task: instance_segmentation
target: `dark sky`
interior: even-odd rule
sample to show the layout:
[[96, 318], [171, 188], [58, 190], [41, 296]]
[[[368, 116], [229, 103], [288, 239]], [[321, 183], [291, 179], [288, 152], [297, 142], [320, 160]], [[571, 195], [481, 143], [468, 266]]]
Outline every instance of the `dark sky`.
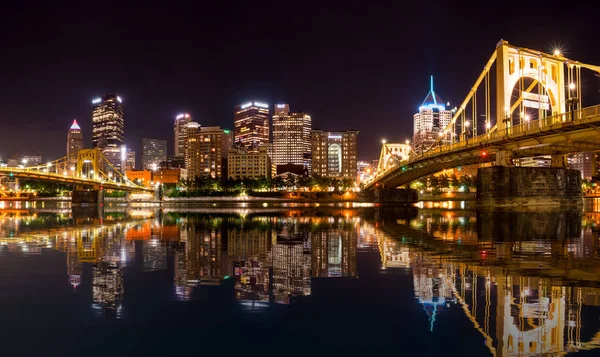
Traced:
[[574, 2], [479, 2], [471, 6], [467, 2], [393, 1], [279, 1], [197, 1], [186, 3], [170, 1], [154, 4], [107, 1], [49, 2], [45, 3], [11, 2], [3, 5], [0, 15], [0, 155], [5, 156], [42, 153], [47, 160], [65, 155], [66, 133], [73, 119], [77, 118], [84, 131], [87, 144], [91, 145], [91, 99], [108, 91], [116, 92], [125, 100], [126, 144], [138, 152], [142, 136], [168, 139], [171, 153], [172, 124], [176, 114], [187, 110], [203, 126], [216, 125], [232, 129], [234, 106], [248, 100], [290, 103], [292, 110], [302, 110], [312, 115], [314, 128], [337, 130], [353, 128], [359, 130], [359, 158], [371, 160], [378, 156], [380, 138], [401, 142], [411, 136], [413, 114], [428, 92], [429, 75], [435, 75], [436, 90], [443, 99], [456, 104], [464, 98], [501, 37], [512, 44], [550, 52], [555, 45], [561, 45], [566, 56], [588, 63], [600, 64], [600, 17], [598, 10], [589, 5], [576, 7]]

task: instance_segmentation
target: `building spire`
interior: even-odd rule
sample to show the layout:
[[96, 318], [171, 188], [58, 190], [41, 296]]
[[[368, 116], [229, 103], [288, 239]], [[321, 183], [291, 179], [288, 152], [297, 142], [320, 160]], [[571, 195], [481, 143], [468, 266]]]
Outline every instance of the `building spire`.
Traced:
[[81, 130], [81, 129], [76, 120], [76, 118], [73, 122], [72, 127], [71, 125], [70, 130]]
[[432, 95], [434, 102], [434, 104], [437, 104], [437, 99], [435, 95], [434, 88], [434, 84], [433, 75], [431, 75], [430, 78], [430, 92], [434, 95]]

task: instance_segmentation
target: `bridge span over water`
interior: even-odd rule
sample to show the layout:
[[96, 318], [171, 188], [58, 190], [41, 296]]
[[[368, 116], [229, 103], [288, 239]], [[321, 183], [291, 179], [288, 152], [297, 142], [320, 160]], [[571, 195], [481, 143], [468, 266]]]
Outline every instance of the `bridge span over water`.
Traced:
[[439, 136], [434, 143], [420, 152], [409, 149], [409, 155], [399, 155], [395, 144], [383, 143], [379, 166], [373, 178], [366, 182], [364, 189], [389, 188], [403, 186], [414, 180], [446, 169], [470, 164], [489, 163], [495, 166], [515, 167], [515, 159], [550, 154], [553, 168], [567, 168], [566, 154], [600, 150], [600, 105], [582, 107], [582, 68], [600, 74], [600, 66], [590, 65], [566, 58], [559, 52], [551, 54], [510, 45], [505, 41], [500, 41], [479, 77], [460, 106], [454, 109], [452, 119], [446, 128], [439, 128]]

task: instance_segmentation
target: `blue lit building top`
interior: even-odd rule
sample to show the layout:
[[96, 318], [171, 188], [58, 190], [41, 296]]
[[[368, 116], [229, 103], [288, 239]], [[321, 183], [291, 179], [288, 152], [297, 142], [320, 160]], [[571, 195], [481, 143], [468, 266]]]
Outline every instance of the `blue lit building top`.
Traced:
[[430, 78], [430, 90], [428, 94], [422, 104], [419, 108], [419, 112], [425, 109], [430, 109], [445, 110], [446, 106], [443, 101], [434, 91], [433, 80], [433, 75]]

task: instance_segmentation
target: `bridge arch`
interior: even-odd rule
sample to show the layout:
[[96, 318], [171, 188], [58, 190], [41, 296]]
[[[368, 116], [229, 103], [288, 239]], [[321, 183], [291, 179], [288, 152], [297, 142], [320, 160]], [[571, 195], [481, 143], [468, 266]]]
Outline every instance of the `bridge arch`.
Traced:
[[410, 152], [411, 148], [410, 145], [405, 144], [393, 143], [383, 143], [381, 151], [380, 156], [376, 173], [380, 173], [397, 166], [399, 162], [406, 161], [409, 159]]
[[[555, 58], [522, 48], [511, 46], [506, 41], [502, 41], [497, 45], [496, 56], [496, 114], [498, 129], [503, 129], [506, 124], [500, 119], [510, 117], [515, 107], [511, 102], [514, 88], [522, 79], [527, 78], [537, 81], [548, 95], [551, 113], [553, 115], [564, 113], [566, 105], [564, 75], [564, 64], [560, 58]], [[518, 101], [527, 100], [522, 93], [528, 90], [522, 86]]]

